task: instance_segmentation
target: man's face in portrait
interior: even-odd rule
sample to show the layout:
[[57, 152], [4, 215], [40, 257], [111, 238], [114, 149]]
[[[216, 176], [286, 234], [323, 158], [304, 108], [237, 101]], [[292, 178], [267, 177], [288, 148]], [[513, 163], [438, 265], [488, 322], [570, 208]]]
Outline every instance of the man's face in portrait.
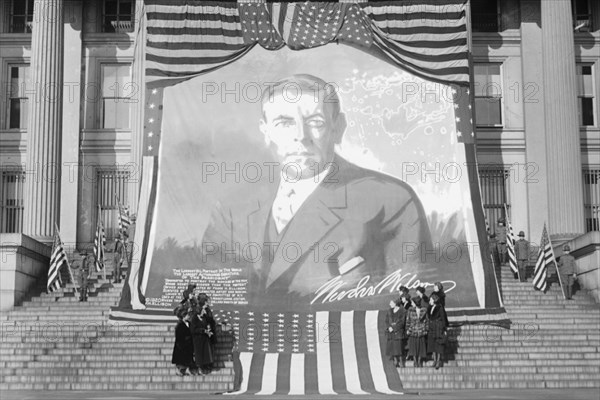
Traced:
[[333, 159], [335, 145], [340, 142], [346, 126], [344, 114], [338, 112], [334, 116], [333, 107], [325, 98], [329, 97], [324, 89], [317, 91], [313, 88], [301, 88], [297, 85], [287, 85], [290, 87], [276, 90], [272, 97], [263, 103], [263, 117], [260, 122], [260, 128], [265, 136], [265, 141], [274, 152], [282, 165], [284, 174], [292, 180], [312, 178], [326, 168]]

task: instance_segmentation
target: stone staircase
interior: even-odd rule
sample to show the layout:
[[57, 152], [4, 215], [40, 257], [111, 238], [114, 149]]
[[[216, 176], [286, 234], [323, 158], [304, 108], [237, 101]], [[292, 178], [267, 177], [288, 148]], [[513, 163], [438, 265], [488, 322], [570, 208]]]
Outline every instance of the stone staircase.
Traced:
[[207, 393], [229, 391], [233, 386], [233, 363], [227, 359], [232, 345], [230, 336], [219, 332], [215, 349], [218, 369], [208, 375], [178, 377], [171, 362], [174, 338], [174, 324], [167, 326], [130, 324], [108, 325], [109, 307], [117, 305], [123, 285], [110, 283], [112, 266], [108, 263], [106, 281], [98, 273], [92, 278], [88, 302], [79, 302], [70, 283], [60, 291], [49, 294], [42, 293], [10, 311], [0, 314], [0, 322], [2, 326], [0, 345], [0, 390], [188, 390]]
[[[96, 276], [92, 281], [89, 301], [81, 304], [75, 296], [71, 285], [56, 293], [38, 295], [11, 311], [0, 314], [2, 328], [0, 346], [0, 390], [190, 390], [207, 393], [231, 390], [233, 385], [233, 367], [229, 357], [231, 338], [221, 332], [216, 349], [219, 369], [207, 376], [177, 377], [170, 361], [174, 337], [174, 326], [124, 324], [117, 326], [108, 324], [108, 310], [118, 302], [122, 286]], [[556, 282], [545, 295], [532, 289], [531, 282], [519, 283], [505, 267], [498, 274], [508, 314], [513, 323], [510, 329], [483, 325], [452, 328], [449, 333], [447, 361], [442, 369], [434, 370], [429, 361], [424, 368], [413, 368], [411, 360], [399, 372], [406, 390], [510, 388], [600, 388], [600, 307], [584, 292], [577, 292], [572, 301], [565, 301]]]
[[553, 283], [546, 294], [533, 290], [531, 275], [525, 284], [515, 280], [507, 267], [502, 267], [498, 274], [506, 310], [512, 322], [510, 329], [491, 326], [466, 326], [450, 329], [445, 366], [438, 370], [431, 368], [431, 360], [422, 368], [414, 368], [411, 361], [407, 361], [407, 367], [399, 369], [405, 389], [450, 389], [521, 388], [525, 389], [556, 388], [600, 388], [600, 306], [583, 291], [576, 293], [571, 301], [564, 300], [558, 281]]

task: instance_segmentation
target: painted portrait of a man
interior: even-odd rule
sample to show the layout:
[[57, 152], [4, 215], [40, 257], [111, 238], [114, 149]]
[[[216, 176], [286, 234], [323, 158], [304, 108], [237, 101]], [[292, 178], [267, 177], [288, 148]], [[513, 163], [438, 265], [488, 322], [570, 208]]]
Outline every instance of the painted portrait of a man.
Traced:
[[354, 285], [363, 278], [379, 280], [389, 273], [405, 266], [415, 269], [421, 261], [421, 247], [431, 248], [431, 237], [425, 212], [419, 198], [408, 184], [394, 177], [355, 165], [335, 152], [335, 146], [341, 143], [347, 124], [340, 100], [334, 86], [313, 75], [298, 74], [283, 79], [269, 86], [262, 95], [259, 127], [267, 146], [277, 161], [273, 182], [247, 201], [251, 206], [242, 212], [229, 206], [226, 199], [221, 200], [218, 208], [212, 215], [210, 224], [204, 236], [204, 246], [212, 257], [207, 260], [208, 265], [218, 265], [225, 259], [241, 257], [251, 270], [252, 279], [259, 291], [275, 296], [288, 295], [304, 296], [313, 294], [328, 281], [339, 277], [348, 285]]

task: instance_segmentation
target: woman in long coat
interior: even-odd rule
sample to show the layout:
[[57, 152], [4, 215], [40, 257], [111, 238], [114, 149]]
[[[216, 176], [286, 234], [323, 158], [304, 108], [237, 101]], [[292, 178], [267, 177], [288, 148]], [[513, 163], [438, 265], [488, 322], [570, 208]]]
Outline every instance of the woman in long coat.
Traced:
[[414, 357], [414, 367], [422, 367], [423, 359], [427, 356], [426, 347], [426, 337], [428, 330], [428, 320], [427, 309], [421, 306], [421, 298], [417, 296], [411, 299], [411, 306], [408, 311], [406, 322], [408, 339], [408, 355]]
[[213, 351], [210, 342], [210, 338], [215, 333], [211, 330], [206, 310], [208, 304], [204, 301], [199, 301], [199, 310], [197, 310], [192, 317], [190, 326], [191, 330], [194, 350], [194, 357], [196, 365], [200, 370], [202, 374], [206, 374], [210, 373], [214, 359]]
[[432, 293], [430, 300], [430, 306], [428, 311], [429, 323], [427, 346], [427, 353], [433, 353], [434, 367], [438, 370], [442, 365], [442, 357], [445, 351], [445, 347], [447, 340], [447, 333], [448, 321], [446, 312], [444, 307], [442, 304], [442, 298], [436, 293]]
[[392, 360], [393, 360], [396, 367], [404, 367], [404, 351], [403, 340], [405, 337], [406, 310], [400, 305], [400, 300], [395, 301], [391, 300], [389, 304], [390, 308], [387, 313], [385, 320], [387, 340], [386, 347], [386, 355]]
[[444, 291], [443, 284], [442, 286], [441, 282], [436, 282], [433, 287], [433, 293], [437, 294], [439, 297], [439, 302], [441, 306], [445, 308], [445, 301], [446, 295]]
[[177, 375], [182, 376], [187, 375], [187, 368], [193, 374], [197, 373], [193, 357], [194, 355], [194, 350], [191, 331], [189, 325], [189, 321], [190, 317], [185, 307], [179, 306], [175, 310], [178, 320], [175, 330], [175, 342], [172, 357], [172, 364], [175, 364], [177, 371]]

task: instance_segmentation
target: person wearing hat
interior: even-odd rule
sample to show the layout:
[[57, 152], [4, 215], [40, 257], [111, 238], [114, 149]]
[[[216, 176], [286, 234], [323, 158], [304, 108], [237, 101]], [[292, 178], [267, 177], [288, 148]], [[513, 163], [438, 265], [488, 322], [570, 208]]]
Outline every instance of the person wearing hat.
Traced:
[[499, 265], [498, 250], [498, 242], [497, 237], [495, 233], [491, 233], [488, 240], [489, 244], [489, 250], [491, 254], [493, 261], [495, 265]]
[[499, 218], [498, 223], [495, 230], [497, 241], [497, 248], [500, 265], [506, 264], [508, 260], [507, 247], [506, 245], [507, 235], [505, 223], [505, 218]]
[[427, 310], [425, 306], [422, 305], [422, 301], [420, 297], [416, 296], [411, 299], [411, 306], [408, 311], [406, 323], [408, 340], [408, 356], [414, 358], [414, 368], [423, 367], [423, 359], [427, 356], [426, 339], [429, 327]]
[[570, 247], [566, 243], [563, 247], [563, 254], [560, 258], [558, 265], [559, 271], [564, 293], [567, 300], [572, 300], [572, 288], [576, 278], [576, 266], [575, 259], [570, 253]]
[[515, 250], [518, 268], [518, 272], [519, 276], [521, 282], [526, 282], [527, 275], [526, 269], [529, 258], [530, 250], [530, 244], [525, 238], [525, 233], [521, 230], [518, 235], [519, 239], [515, 244]]
[[115, 241], [114, 254], [114, 260], [113, 283], [120, 283], [122, 278], [121, 274], [121, 270], [122, 266], [126, 259], [126, 253], [127, 255], [126, 246], [128, 239], [129, 234], [125, 231], [120, 234]]
[[386, 345], [386, 355], [393, 361], [396, 368], [405, 366], [404, 343], [405, 335], [406, 311], [402, 305], [400, 298], [396, 300], [390, 300], [389, 306], [390, 306], [386, 314], [385, 321], [387, 342]]
[[[88, 297], [89, 281], [89, 276], [91, 269], [93, 265], [93, 255], [88, 253], [86, 249], [80, 251], [80, 259], [74, 262], [72, 268], [77, 271], [77, 279], [79, 286], [79, 290], [80, 296], [79, 301], [83, 302], [87, 301]], [[88, 262], [88, 258], [92, 257], [92, 263]]]
[[190, 328], [190, 320], [191, 316], [188, 312], [186, 307], [180, 304], [175, 308], [174, 312], [178, 319], [178, 320], [175, 330], [175, 341], [172, 356], [172, 364], [175, 364], [176, 368], [176, 374], [180, 376], [188, 375], [187, 370], [189, 369], [191, 374], [193, 375], [197, 374], [197, 372], [194, 360], [194, 350], [191, 331]]

